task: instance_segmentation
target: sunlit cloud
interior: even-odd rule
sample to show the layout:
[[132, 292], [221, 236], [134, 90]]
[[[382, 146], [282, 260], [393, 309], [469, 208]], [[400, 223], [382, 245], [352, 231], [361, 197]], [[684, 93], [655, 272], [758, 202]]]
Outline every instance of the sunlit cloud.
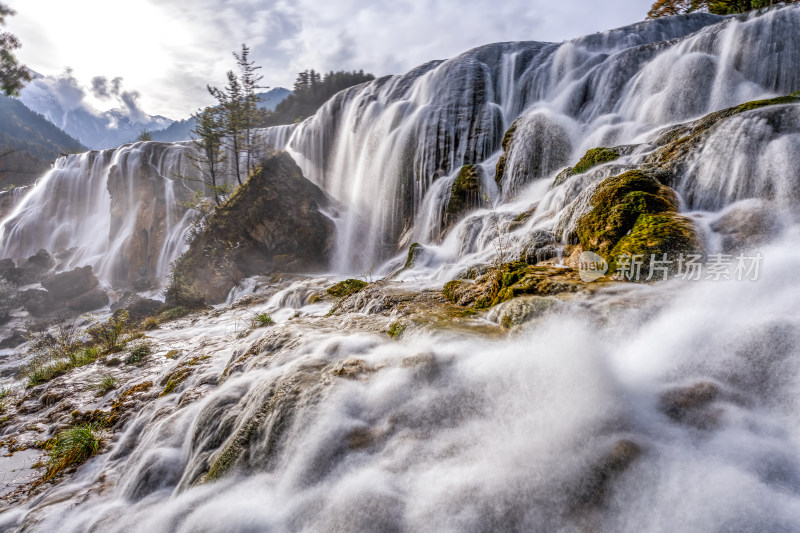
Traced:
[[[139, 93], [138, 106], [150, 113], [180, 118], [211, 102], [205, 84], [223, 84], [225, 71], [234, 66], [231, 53], [245, 42], [252, 48], [252, 56], [262, 67], [266, 85], [290, 87], [297, 72], [311, 67], [318, 70], [361, 69], [380, 75], [404, 72], [426, 61], [451, 57], [476, 46], [498, 41], [521, 40], [558, 41], [642, 20], [651, 0], [610, 0], [599, 10], [595, 0], [574, 0], [557, 3], [541, 0], [434, 0], [427, 2], [404, 0], [344, 0], [333, 2], [326, 0], [176, 0], [168, 3], [149, 0], [125, 3], [105, 0], [83, 0], [79, 6], [55, 0], [10, 0], [18, 15], [8, 20], [10, 29], [19, 35], [24, 45], [19, 55], [31, 68], [47, 75], [58, 75], [68, 67], [83, 87], [91, 88], [95, 78], [123, 78], [127, 87]], [[101, 108], [115, 104], [114, 99], [102, 99], [91, 91], [86, 100]]]

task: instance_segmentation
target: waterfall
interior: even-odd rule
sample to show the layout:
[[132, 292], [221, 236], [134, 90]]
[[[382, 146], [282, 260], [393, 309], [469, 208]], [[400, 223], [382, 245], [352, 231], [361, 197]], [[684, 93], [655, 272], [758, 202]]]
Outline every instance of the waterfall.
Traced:
[[189, 148], [186, 144], [138, 143], [117, 148], [60, 157], [53, 169], [37, 182], [0, 223], [0, 257], [26, 258], [41, 249], [66, 252], [67, 258], [60, 268], [64, 270], [90, 264], [101, 279], [113, 285], [146, 288], [157, 287], [168, 271], [170, 264], [185, 248], [184, 237], [192, 218], [179, 203], [191, 198], [193, 191], [179, 176], [190, 177], [196, 172], [187, 156]]
[[[399, 246], [421, 242], [419, 260], [393, 280], [373, 284], [346, 301], [326, 300], [325, 290], [341, 277], [252, 278], [232, 292], [227, 305], [147, 332], [154, 351], [140, 366], [101, 367], [126, 381], [101, 400], [80, 371], [46, 391], [27, 393], [15, 427], [39, 440], [71, 416], [77, 397], [86, 416], [113, 405], [116, 426], [103, 451], [56, 484], [0, 515], [0, 528], [24, 531], [232, 531], [800, 531], [800, 313], [800, 218], [800, 105], [796, 101], [704, 115], [757, 98], [787, 94], [800, 88], [800, 4], [732, 18], [699, 14], [664, 18], [567, 42], [496, 44], [345, 90], [303, 123], [263, 131], [265, 145], [289, 150], [306, 174], [340, 203], [338, 269], [351, 273], [384, 261], [379, 274], [396, 272], [406, 259]], [[680, 210], [702, 234], [707, 254], [758, 253], [764, 260], [758, 279], [612, 283], [575, 297], [529, 296], [499, 304], [486, 313], [441, 302], [442, 283], [488, 265], [501, 231], [516, 255], [550, 253], [570, 240], [599, 183], [628, 169], [646, 168], [666, 174]], [[172, 176], [186, 170], [185, 146], [148, 143], [66, 157], [28, 192], [0, 225], [0, 251], [21, 258], [43, 247], [73, 249], [73, 264], [93, 264], [108, 280], [130, 275], [132, 249], [157, 276], [181, 250], [189, 213], [177, 204], [189, 190]], [[477, 202], [443, 235], [442, 215], [463, 164], [476, 164], [479, 184], [491, 202]], [[619, 158], [555, 184], [556, 173], [594, 146], [622, 145]], [[507, 330], [500, 317], [540, 305], [549, 310]], [[664, 168], [661, 152], [678, 138], [694, 145]], [[43, 423], [36, 413], [58, 400], [67, 403], [63, 417]], [[268, 314], [275, 323], [266, 328], [241, 329], [254, 313]], [[499, 188], [493, 178], [501, 159], [505, 167]], [[408, 329], [393, 336], [399, 321], [408, 321]]]
[[513, 200], [528, 183], [548, 177], [579, 158], [588, 148], [637, 142], [654, 129], [698, 117], [712, 111], [762, 97], [786, 94], [800, 87], [800, 37], [794, 29], [800, 26], [800, 8], [791, 6], [745, 17], [719, 17], [701, 14], [671, 17], [556, 44], [523, 42], [494, 44], [472, 50], [452, 59], [428, 63], [404, 75], [387, 77], [338, 93], [315, 114], [294, 129], [287, 146], [307, 177], [349, 208], [347, 215], [340, 224], [337, 269], [353, 272], [381, 262], [409, 244], [410, 236], [435, 235], [435, 228], [414, 226], [432, 223], [430, 213], [422, 213], [430, 190], [439, 195], [442, 188], [431, 188], [437, 180], [450, 178], [465, 164], [492, 161], [498, 157], [504, 132], [517, 120], [505, 170], [503, 198]]

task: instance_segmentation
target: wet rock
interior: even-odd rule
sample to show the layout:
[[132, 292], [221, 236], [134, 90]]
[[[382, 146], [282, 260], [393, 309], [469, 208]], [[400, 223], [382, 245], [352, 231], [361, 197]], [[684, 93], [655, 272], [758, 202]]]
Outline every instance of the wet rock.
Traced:
[[53, 299], [49, 292], [45, 290], [35, 289], [29, 289], [20, 293], [19, 296], [20, 301], [25, 309], [34, 316], [41, 316], [50, 312], [54, 309]]
[[540, 317], [556, 309], [561, 305], [561, 301], [553, 297], [531, 296], [525, 296], [508, 301], [498, 307], [496, 312], [489, 316], [505, 327], [509, 328], [525, 323]]
[[21, 262], [18, 266], [20, 273], [15, 273], [19, 278], [19, 283], [26, 284], [38, 282], [55, 266], [55, 261], [52, 257], [46, 250], [42, 249], [32, 256]]
[[[321, 189], [303, 177], [302, 172], [287, 153], [278, 153], [264, 159], [259, 168], [226, 204], [216, 210], [201, 233], [194, 239], [189, 250], [176, 262], [175, 275], [186, 288], [209, 303], [222, 301], [234, 286], [245, 277], [279, 271], [312, 271], [326, 267], [333, 244], [335, 227], [332, 220], [319, 211], [331, 203]], [[180, 304], [169, 289], [166, 295], [168, 305]]]
[[578, 495], [578, 500], [582, 506], [595, 506], [601, 504], [606, 497], [609, 490], [609, 485], [625, 471], [637, 459], [642, 455], [643, 451], [640, 445], [628, 439], [620, 439], [609, 450], [600, 457], [585, 477]]
[[156, 311], [164, 305], [161, 301], [141, 297], [133, 293], [127, 293], [118, 301], [110, 306], [113, 312], [123, 310], [127, 312], [131, 320], [140, 320], [148, 316], [154, 315]]
[[557, 243], [554, 234], [549, 231], [540, 229], [532, 231], [524, 237], [524, 241], [521, 243], [522, 251], [520, 260], [530, 264], [535, 264], [558, 256]]
[[0, 341], [0, 349], [15, 348], [20, 345], [27, 341], [27, 336], [25, 332], [21, 330], [13, 330], [12, 334], [5, 338]]
[[460, 170], [452, 186], [449, 199], [442, 215], [442, 222], [443, 234], [455, 225], [467, 212], [487, 205], [485, 198], [485, 192], [482, 185], [485, 173], [481, 165], [464, 165]]
[[57, 300], [68, 300], [83, 295], [98, 286], [99, 282], [95, 275], [93, 274], [91, 266], [83, 266], [70, 271], [57, 274], [53, 276], [48, 280], [42, 282], [42, 286]]
[[84, 312], [96, 310], [104, 307], [108, 305], [109, 301], [108, 295], [102, 290], [98, 288], [94, 288], [80, 295], [70, 299], [65, 302], [67, 308], [77, 312]]
[[724, 252], [729, 253], [739, 250], [749, 249], [767, 243], [780, 231], [782, 224], [775, 212], [763, 200], [751, 199], [733, 205], [724, 211], [711, 225], [711, 229], [722, 236], [722, 247]]
[[721, 395], [719, 386], [711, 382], [700, 382], [690, 386], [669, 389], [659, 397], [659, 407], [661, 411], [674, 421], [702, 429], [709, 429], [714, 427], [718, 424], [720, 412], [709, 406]]

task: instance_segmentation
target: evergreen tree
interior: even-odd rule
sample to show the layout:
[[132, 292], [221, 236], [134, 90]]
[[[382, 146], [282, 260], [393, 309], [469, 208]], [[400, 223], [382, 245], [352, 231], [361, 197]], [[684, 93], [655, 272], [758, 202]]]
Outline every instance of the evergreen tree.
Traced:
[[[652, 5], [647, 17], [649, 19], [694, 12], [707, 12], [719, 15], [726, 15], [730, 14], [743, 13], [751, 10], [769, 7], [780, 2], [773, 0], [658, 0]], [[794, 3], [800, 0], [783, 0], [784, 3]]]
[[[12, 96], [16, 95], [26, 82], [31, 80], [31, 75], [24, 66], [19, 64], [13, 52], [21, 46], [17, 37], [9, 32], [0, 32], [0, 90], [7, 95]], [[4, 4], [0, 2], [0, 26], [5, 25], [5, 17], [15, 15], [14, 11]]]
[[240, 72], [240, 80], [242, 95], [242, 103], [241, 107], [242, 117], [242, 125], [244, 132], [244, 149], [246, 153], [246, 170], [249, 177], [255, 166], [255, 161], [260, 154], [260, 147], [259, 140], [254, 132], [258, 115], [258, 105], [260, 98], [255, 91], [266, 87], [258, 85], [264, 77], [256, 72], [262, 67], [249, 60], [249, 48], [243, 43], [240, 55], [234, 52]]
[[226, 145], [230, 151], [233, 160], [232, 171], [239, 185], [242, 185], [241, 172], [241, 154], [244, 141], [244, 121], [243, 114], [244, 103], [242, 86], [236, 74], [232, 71], [227, 72], [228, 83], [224, 90], [209, 86], [207, 88], [211, 95], [216, 98], [222, 111], [222, 122], [225, 133]]
[[192, 115], [196, 122], [195, 127], [192, 131], [192, 141], [199, 155], [188, 156], [199, 172], [200, 176], [199, 180], [205, 185], [213, 197], [217, 206], [221, 205], [221, 196], [228, 193], [229, 187], [221, 182], [225, 174], [225, 167], [226, 159], [223, 147], [223, 142], [227, 132], [222, 107], [208, 107]]
[[312, 69], [298, 73], [293, 88], [293, 93], [277, 105], [274, 112], [262, 112], [258, 125], [267, 126], [296, 123], [312, 115], [329, 99], [338, 92], [352, 86], [374, 80], [374, 76], [366, 73], [362, 70], [350, 72], [346, 71], [330, 72], [322, 76]]

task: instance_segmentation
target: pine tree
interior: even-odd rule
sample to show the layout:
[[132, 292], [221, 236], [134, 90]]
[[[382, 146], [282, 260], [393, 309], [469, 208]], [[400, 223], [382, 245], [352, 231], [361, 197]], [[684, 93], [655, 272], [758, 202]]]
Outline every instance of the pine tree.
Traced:
[[233, 71], [227, 71], [228, 83], [224, 90], [209, 86], [207, 88], [210, 94], [216, 98], [222, 111], [222, 122], [224, 126], [226, 145], [231, 152], [233, 163], [232, 170], [238, 184], [242, 186], [241, 171], [241, 156], [243, 141], [243, 95], [241, 83]]
[[256, 91], [267, 87], [259, 85], [264, 76], [256, 73], [261, 67], [249, 60], [249, 48], [243, 43], [240, 55], [234, 52], [240, 72], [240, 80], [242, 92], [242, 126], [244, 130], [244, 144], [243, 148], [246, 152], [246, 169], [248, 177], [252, 172], [255, 166], [255, 161], [259, 154], [260, 150], [259, 140], [254, 132], [258, 116], [258, 104], [261, 100]]
[[[31, 76], [28, 70], [24, 66], [19, 64], [13, 52], [21, 46], [20, 42], [16, 36], [8, 32], [0, 32], [0, 90], [7, 95], [12, 96], [16, 95], [26, 82], [31, 80]], [[4, 4], [0, 2], [0, 26], [5, 25], [5, 17], [15, 15], [14, 11]]]
[[199, 180], [205, 185], [213, 197], [217, 206], [221, 205], [221, 195], [227, 194], [229, 187], [221, 182], [225, 174], [226, 157], [223, 148], [223, 141], [227, 133], [221, 107], [208, 107], [192, 115], [196, 123], [195, 127], [192, 131], [192, 142], [199, 155], [188, 156], [198, 170], [201, 176]]

